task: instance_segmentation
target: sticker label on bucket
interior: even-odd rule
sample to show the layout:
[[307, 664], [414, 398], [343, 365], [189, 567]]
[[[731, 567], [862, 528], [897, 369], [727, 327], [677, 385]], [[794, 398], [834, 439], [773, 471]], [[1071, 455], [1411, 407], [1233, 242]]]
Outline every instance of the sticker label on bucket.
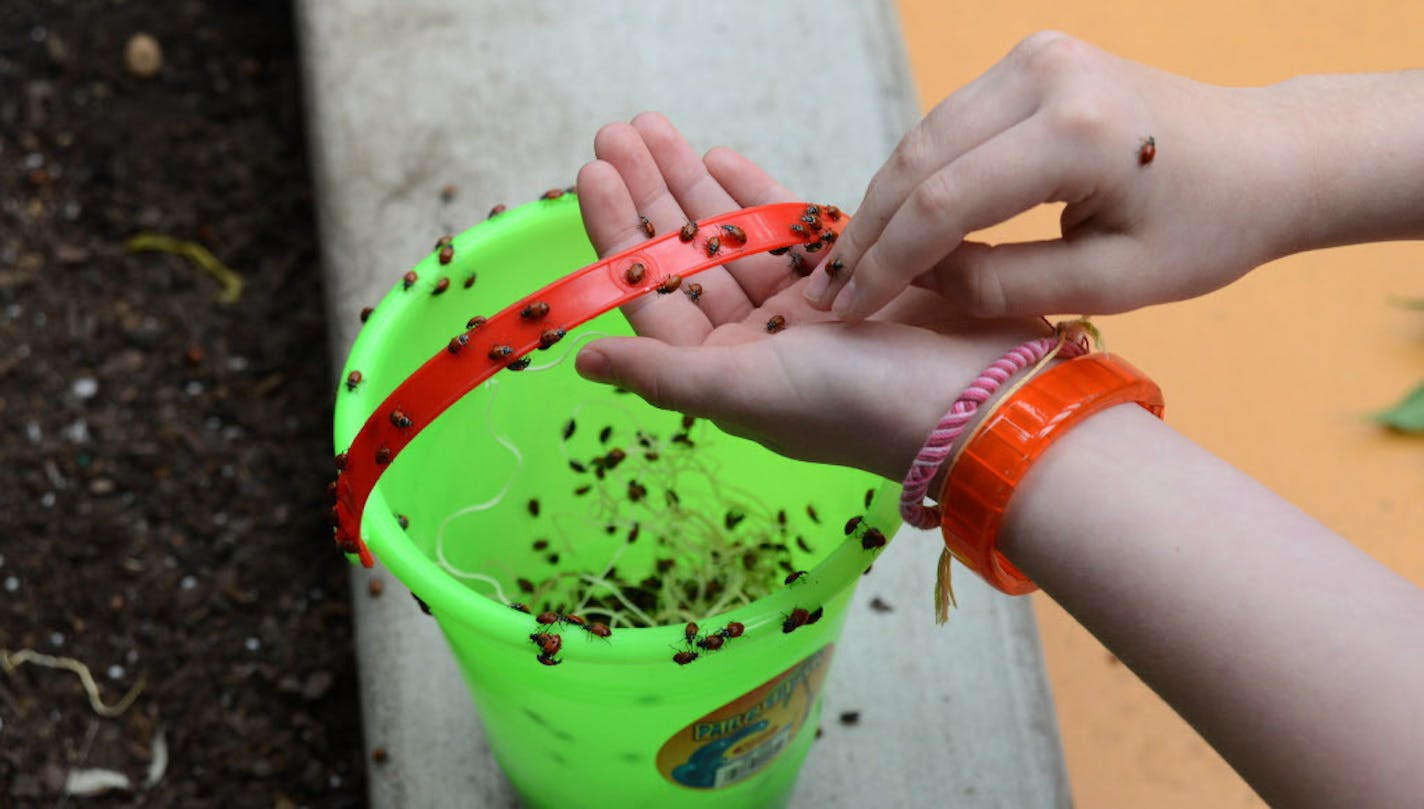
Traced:
[[659, 771], [673, 783], [692, 788], [716, 789], [733, 785], [755, 774], [774, 760], [792, 741], [810, 714], [828, 671], [833, 646], [828, 644], [794, 666], [751, 691], [703, 716], [672, 736], [659, 750], [656, 763]]

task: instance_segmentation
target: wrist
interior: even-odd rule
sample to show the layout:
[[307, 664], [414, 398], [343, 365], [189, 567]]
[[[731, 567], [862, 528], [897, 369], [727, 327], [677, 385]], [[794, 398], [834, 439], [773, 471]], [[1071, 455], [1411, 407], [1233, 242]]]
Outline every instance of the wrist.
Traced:
[[1289, 181], [1284, 184], [1283, 208], [1294, 211], [1279, 254], [1379, 240], [1419, 238], [1424, 235], [1424, 121], [1418, 114], [1424, 107], [1424, 70], [1384, 74], [1316, 75], [1296, 77], [1263, 90], [1271, 94], [1283, 126], [1293, 134], [1287, 145]]

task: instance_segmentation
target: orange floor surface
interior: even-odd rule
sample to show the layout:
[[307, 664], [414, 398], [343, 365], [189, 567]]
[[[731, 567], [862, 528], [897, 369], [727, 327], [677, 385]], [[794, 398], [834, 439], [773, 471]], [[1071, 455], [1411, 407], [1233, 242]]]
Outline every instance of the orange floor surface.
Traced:
[[[1111, 348], [1159, 380], [1168, 399], [1167, 420], [1178, 430], [1260, 480], [1404, 576], [1424, 587], [1424, 439], [1389, 434], [1368, 421], [1369, 414], [1394, 403], [1424, 378], [1424, 313], [1390, 305], [1389, 296], [1424, 298], [1424, 242], [1365, 245], [1297, 255], [1262, 267], [1231, 287], [1193, 301], [1097, 319]], [[1188, 3], [1089, 0], [992, 3], [898, 0], [910, 59], [924, 110], [983, 72], [1026, 35], [1046, 27], [1065, 31], [1125, 57], [1202, 81], [1237, 86], [1266, 84], [1303, 73], [1390, 71], [1423, 66], [1424, 3], [1298, 0], [1294, 3], [1210, 0]], [[1054, 603], [1034, 595], [1077, 806], [1178, 808], [1263, 806], [1249, 787], [1174, 713]], [[981, 235], [992, 242], [1056, 237], [1058, 210], [1044, 207]]]

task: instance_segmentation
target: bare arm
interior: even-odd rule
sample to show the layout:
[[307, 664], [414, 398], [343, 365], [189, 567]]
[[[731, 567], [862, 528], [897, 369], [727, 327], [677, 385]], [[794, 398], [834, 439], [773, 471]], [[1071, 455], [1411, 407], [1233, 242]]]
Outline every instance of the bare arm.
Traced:
[[1211, 455], [1132, 404], [1101, 413], [1067, 434], [1038, 461], [1012, 500], [1000, 542], [1006, 554], [1173, 707], [1274, 807], [1390, 807], [1416, 805], [1424, 794], [1424, 593], [1227, 463]]

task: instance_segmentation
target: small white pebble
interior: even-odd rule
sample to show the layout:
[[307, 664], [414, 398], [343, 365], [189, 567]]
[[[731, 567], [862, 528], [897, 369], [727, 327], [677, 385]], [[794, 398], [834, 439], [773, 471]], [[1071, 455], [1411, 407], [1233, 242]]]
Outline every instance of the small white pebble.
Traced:
[[192, 380], [185, 384], [185, 393], [190, 396], [196, 396], [201, 395], [204, 391], [204, 387], [202, 383], [196, 380]]
[[332, 774], [329, 778], [329, 786], [334, 789], [341, 787], [343, 782], [340, 776], [336, 774]]
[[86, 377], [77, 378], [72, 384], [72, 391], [75, 396], [82, 400], [87, 400], [95, 396], [98, 392], [99, 384], [97, 380], [91, 377]]
[[121, 666], [117, 664], [112, 664], [106, 671], [107, 676], [112, 680], [121, 680], [125, 675], [125, 669]]
[[52, 508], [56, 501], [55, 493], [51, 491], [47, 491], [40, 498], [41, 505], [45, 508]]
[[7, 576], [4, 581], [4, 588], [7, 592], [14, 593], [20, 588], [20, 580], [14, 576]]
[[254, 637], [248, 637], [245, 642], [245, 648], [250, 652], [257, 652], [260, 648], [261, 644], [258, 638]]
[[197, 586], [197, 580], [195, 576], [191, 575], [185, 575], [180, 582], [180, 587], [185, 590], [191, 590]]
[[62, 433], [70, 442], [78, 444], [87, 443], [90, 439], [90, 434], [85, 420], [79, 419], [63, 428]]
[[245, 371], [249, 366], [249, 362], [245, 357], [238, 355], [230, 357], [227, 361], [227, 366], [230, 371], [237, 372]]
[[136, 664], [139, 657], [136, 649], [129, 649], [125, 656], [125, 661], [131, 665]]
[[53, 631], [49, 637], [49, 641], [52, 646], [59, 647], [63, 646], [65, 639], [64, 633]]
[[43, 432], [38, 422], [32, 420], [26, 423], [26, 433], [28, 440], [32, 443], [40, 443], [43, 438]]

